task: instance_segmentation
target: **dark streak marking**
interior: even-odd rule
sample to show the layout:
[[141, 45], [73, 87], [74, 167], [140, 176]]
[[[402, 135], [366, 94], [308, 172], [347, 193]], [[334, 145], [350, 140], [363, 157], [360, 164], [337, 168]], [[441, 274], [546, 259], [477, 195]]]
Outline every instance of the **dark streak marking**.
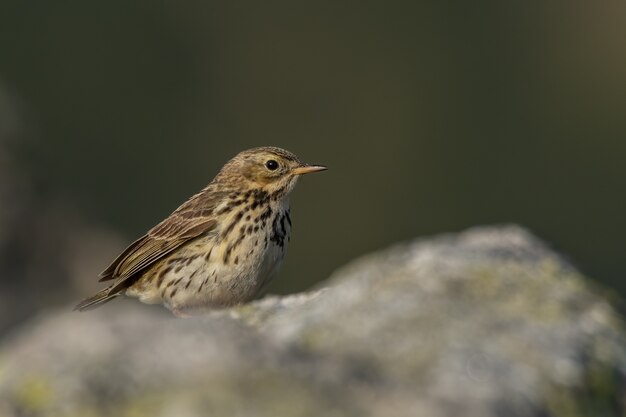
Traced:
[[196, 254], [196, 255], [191, 256], [186, 259], [185, 264], [185, 265], [189, 265], [196, 259], [201, 256], [200, 254]]
[[198, 289], [197, 292], [200, 293], [202, 289], [206, 282], [206, 278], [201, 284]]
[[160, 288], [162, 284], [166, 274], [174, 268], [172, 267], [174, 266], [170, 265], [160, 271], [158, 275], [157, 286], [157, 288]]
[[216, 215], [219, 215], [224, 214], [229, 212], [234, 208], [244, 203], [246, 201], [242, 199], [238, 200], [234, 200], [226, 204], [226, 205], [216, 212]]
[[171, 257], [173, 258], [169, 258], [167, 262], [169, 264], [177, 263], [182, 261], [186, 258], [180, 257]]
[[283, 214], [280, 221], [282, 233], [284, 237], [287, 233], [285, 225], [286, 216]]
[[222, 234], [221, 238], [224, 238], [233, 230], [236, 225], [241, 219], [243, 216], [243, 212], [240, 211], [229, 225]]
[[226, 253], [224, 259], [224, 263], [227, 264], [231, 254], [232, 250], [241, 244], [245, 237], [245, 234], [242, 234], [237, 240], [226, 249]]
[[232, 246], [230, 246], [226, 249], [225, 254], [223, 260], [224, 264], [228, 264], [228, 261], [232, 250]]
[[229, 205], [225, 205], [225, 206], [216, 212], [216, 215], [221, 215], [230, 212], [232, 209], [233, 208]]
[[262, 215], [261, 213], [260, 219], [263, 221], [268, 218], [272, 215], [273, 211], [271, 207], [268, 207]]

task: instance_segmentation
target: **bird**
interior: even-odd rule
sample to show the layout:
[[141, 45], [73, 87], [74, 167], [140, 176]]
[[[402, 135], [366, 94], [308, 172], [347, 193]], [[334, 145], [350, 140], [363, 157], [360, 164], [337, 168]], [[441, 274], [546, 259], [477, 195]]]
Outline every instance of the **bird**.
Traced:
[[166, 218], [128, 246], [99, 276], [99, 281], [111, 281], [110, 285], [76, 305], [75, 310], [84, 311], [97, 307], [121, 295], [137, 298], [147, 304], [162, 304], [176, 316], [187, 317], [204, 311], [228, 307], [248, 302], [264, 294], [268, 285], [282, 263], [291, 234], [292, 221], [290, 215], [289, 196], [301, 175], [326, 170], [326, 166], [302, 163], [294, 154], [281, 148], [268, 146], [244, 150], [227, 162], [209, 184], [182, 204]]

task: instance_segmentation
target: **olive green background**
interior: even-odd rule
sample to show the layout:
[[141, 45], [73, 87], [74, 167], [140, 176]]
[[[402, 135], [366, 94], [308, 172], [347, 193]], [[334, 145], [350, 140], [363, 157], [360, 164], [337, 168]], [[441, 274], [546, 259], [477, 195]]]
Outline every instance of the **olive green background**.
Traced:
[[[284, 146], [308, 162], [328, 164], [329, 171], [302, 179], [292, 198], [294, 233], [287, 262], [271, 290], [282, 293], [304, 290], [356, 256], [403, 239], [491, 223], [516, 222], [526, 226], [570, 256], [584, 272], [626, 294], [624, 251], [626, 194], [626, 2], [487, 2], [205, 1], [3, 1], [0, 10], [0, 84], [14, 98], [26, 127], [13, 149], [25, 171], [34, 178], [41, 201], [62, 201], [95, 224], [120, 232], [129, 243], [211, 180], [223, 163], [242, 149], [263, 145]], [[104, 265], [94, 265], [92, 281]]]

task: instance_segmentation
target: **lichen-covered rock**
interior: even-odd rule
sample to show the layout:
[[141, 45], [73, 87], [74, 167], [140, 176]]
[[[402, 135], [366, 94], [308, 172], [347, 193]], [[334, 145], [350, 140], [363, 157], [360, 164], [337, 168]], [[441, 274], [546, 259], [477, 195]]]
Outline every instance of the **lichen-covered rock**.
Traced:
[[321, 290], [287, 297], [271, 297], [246, 305], [187, 320], [175, 319], [160, 309], [119, 300], [87, 314], [51, 310], [31, 322], [0, 344], [0, 416], [275, 416], [623, 416], [626, 412], [626, 340], [622, 321], [604, 295], [593, 289], [575, 269], [520, 227], [482, 227], [459, 234], [414, 241], [364, 257], [336, 272]]

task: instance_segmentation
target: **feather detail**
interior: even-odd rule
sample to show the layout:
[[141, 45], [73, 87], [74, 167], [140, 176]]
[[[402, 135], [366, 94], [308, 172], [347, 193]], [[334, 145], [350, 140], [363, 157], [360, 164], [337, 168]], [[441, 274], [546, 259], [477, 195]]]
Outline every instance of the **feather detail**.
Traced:
[[74, 307], [74, 310], [84, 311], [92, 309], [97, 307], [113, 299], [122, 293], [118, 292], [112, 294], [110, 290], [111, 286], [100, 291], [94, 295], [83, 300]]

